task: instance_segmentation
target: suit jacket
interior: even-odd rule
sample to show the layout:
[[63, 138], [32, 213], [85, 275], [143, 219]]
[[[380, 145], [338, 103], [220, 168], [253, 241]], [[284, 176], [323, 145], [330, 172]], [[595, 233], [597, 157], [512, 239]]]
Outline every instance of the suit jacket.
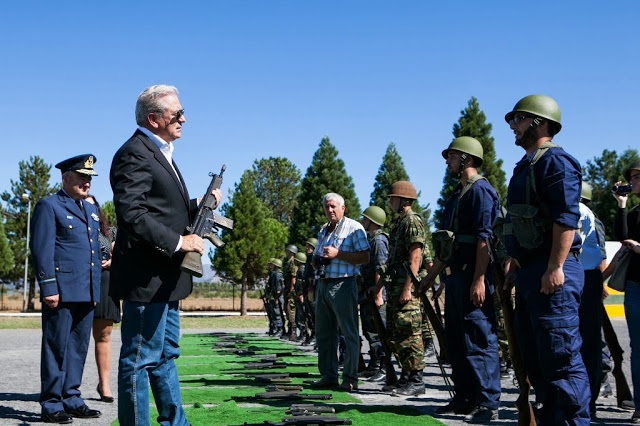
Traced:
[[97, 208], [88, 202], [82, 201], [84, 213], [70, 196], [62, 190], [56, 194], [41, 200], [36, 205], [31, 222], [31, 234], [30, 247], [34, 268], [40, 287], [40, 298], [58, 294], [61, 302], [98, 302], [100, 297], [100, 286], [101, 269], [100, 248], [98, 239], [99, 221]]
[[112, 256], [110, 296], [129, 301], [144, 302], [163, 302], [180, 300], [188, 296], [192, 289], [192, 277], [179, 269], [185, 253], [174, 252], [181, 235], [187, 235], [186, 231], [197, 211], [196, 200], [190, 200], [180, 172], [174, 163], [178, 176], [154, 142], [138, 129], [131, 138], [116, 152], [111, 165], [110, 175], [118, 226], [118, 232]]

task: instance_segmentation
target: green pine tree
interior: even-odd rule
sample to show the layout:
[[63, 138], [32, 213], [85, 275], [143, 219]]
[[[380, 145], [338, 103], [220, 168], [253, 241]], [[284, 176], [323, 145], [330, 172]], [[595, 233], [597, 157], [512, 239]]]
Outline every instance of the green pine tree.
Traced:
[[299, 189], [298, 186], [301, 178], [301, 174], [297, 167], [286, 158], [278, 157], [269, 157], [255, 161], [250, 172], [255, 192], [258, 197], [273, 217], [288, 226], [291, 222]]
[[315, 237], [323, 224], [327, 221], [323, 211], [322, 198], [326, 193], [333, 192], [340, 194], [344, 198], [346, 207], [345, 215], [356, 220], [361, 213], [360, 206], [355, 191], [352, 179], [346, 172], [344, 162], [338, 156], [338, 151], [330, 142], [329, 138], [324, 136], [300, 185], [300, 191], [297, 201], [297, 205], [293, 212], [293, 220], [290, 227], [290, 243], [302, 246], [309, 237]]
[[[492, 125], [486, 122], [486, 116], [482, 110], [480, 110], [479, 103], [475, 97], [471, 97], [465, 109], [461, 111], [461, 116], [458, 121], [453, 126], [453, 137], [469, 136], [478, 140], [482, 145], [484, 154], [482, 167], [479, 171], [489, 182], [496, 190], [501, 200], [506, 199], [507, 190], [506, 183], [506, 175], [502, 168], [503, 160], [496, 160], [496, 156], [494, 144], [494, 139], [491, 135]], [[435, 221], [437, 229], [442, 226], [443, 213], [447, 200], [451, 197], [459, 179], [450, 177], [446, 171], [445, 165], [445, 174], [443, 180], [443, 184], [438, 201], [438, 208], [435, 213]], [[443, 145], [443, 150], [447, 147]]]
[[[586, 167], [584, 168], [583, 181], [588, 182], [592, 188], [592, 201], [589, 207], [602, 222], [605, 227], [606, 237], [608, 241], [614, 239], [614, 225], [617, 208], [617, 202], [611, 192], [611, 187], [615, 182], [620, 181], [627, 183], [623, 175], [623, 173], [627, 166], [638, 159], [639, 155], [637, 149], [626, 149], [620, 157], [615, 151], [605, 149], [600, 157], [595, 157], [591, 160], [586, 160]], [[636, 206], [640, 201], [640, 197], [632, 193], [627, 203], [628, 208]]]
[[249, 286], [253, 286], [255, 282], [266, 274], [266, 266], [269, 259], [282, 252], [287, 238], [287, 228], [277, 220], [269, 217], [269, 213], [255, 193], [250, 173], [248, 169], [243, 174], [239, 183], [235, 185], [235, 190], [229, 203], [224, 205], [221, 210], [223, 214], [234, 221], [234, 229], [230, 231], [224, 231], [221, 238], [225, 245], [208, 254], [217, 273], [223, 277], [241, 284], [241, 301], [240, 305], [241, 315], [246, 315], [247, 310], [246, 299]]
[[[31, 156], [28, 162], [19, 161], [19, 177], [18, 181], [11, 180], [11, 192], [4, 191], [1, 196], [6, 205], [7, 219], [5, 227], [11, 249], [15, 257], [15, 266], [9, 273], [9, 279], [21, 284], [24, 273], [25, 257], [27, 253], [26, 238], [29, 200], [31, 204], [31, 214], [38, 200], [48, 197], [58, 191], [61, 187], [60, 182], [51, 188], [49, 184], [51, 165], [46, 164], [40, 156]], [[35, 298], [35, 277], [31, 265], [29, 265], [29, 297], [27, 310], [33, 310]], [[27, 199], [23, 199], [23, 194], [27, 194]], [[61, 181], [60, 174], [57, 181]]]
[[100, 205], [106, 218], [108, 223], [113, 226], [117, 225], [117, 223], [114, 204], [112, 200], [109, 200]]
[[0, 281], [5, 281], [8, 277], [11, 270], [15, 267], [14, 256], [12, 251], [6, 234], [3, 220], [0, 220]]
[[[388, 197], [390, 186], [394, 183], [401, 180], [410, 181], [410, 179], [401, 157], [396, 148], [395, 144], [392, 141], [388, 146], [374, 181], [374, 188], [370, 196], [370, 205], [374, 205], [383, 208], [386, 214], [385, 229], [389, 230], [391, 226], [392, 221], [397, 217], [397, 213], [392, 211], [388, 202]], [[430, 235], [430, 223], [429, 225], [431, 211], [428, 204], [422, 207], [417, 201], [412, 204], [412, 210], [421, 215], [425, 220], [425, 226], [428, 234]], [[418, 196], [420, 195], [420, 191], [418, 191]]]

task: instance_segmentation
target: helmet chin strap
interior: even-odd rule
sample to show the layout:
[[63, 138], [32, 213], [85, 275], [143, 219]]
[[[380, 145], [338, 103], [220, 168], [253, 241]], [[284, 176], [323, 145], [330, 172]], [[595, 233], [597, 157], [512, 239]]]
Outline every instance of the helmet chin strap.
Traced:
[[468, 154], [466, 153], [462, 153], [460, 159], [460, 170], [457, 175], [457, 177], [459, 180], [462, 176], [463, 172], [466, 167], [465, 166], [466, 159], [468, 158]]
[[525, 145], [528, 138], [533, 132], [542, 122], [544, 120], [539, 117], [535, 117], [534, 119], [523, 135], [520, 139], [516, 139], [515, 144], [522, 147], [526, 149], [527, 148]]

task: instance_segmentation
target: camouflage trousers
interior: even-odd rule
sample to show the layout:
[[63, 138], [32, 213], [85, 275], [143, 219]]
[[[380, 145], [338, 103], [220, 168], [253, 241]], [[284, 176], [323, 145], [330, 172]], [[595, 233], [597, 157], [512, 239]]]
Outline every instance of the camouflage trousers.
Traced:
[[498, 340], [499, 350], [499, 358], [506, 361], [510, 360], [509, 346], [505, 326], [505, 321], [501, 304], [498, 295], [498, 290], [494, 294], [494, 304], [495, 314], [497, 326], [496, 332]]
[[389, 337], [390, 345], [395, 353], [402, 370], [406, 372], [413, 371], [422, 371], [425, 367], [424, 354], [422, 309], [420, 298], [413, 297], [410, 301], [402, 306], [399, 301], [400, 291], [392, 291], [388, 293], [387, 304], [387, 333]]
[[295, 330], [296, 326], [296, 304], [293, 292], [291, 292], [286, 296], [285, 305], [285, 312], [288, 325], [290, 330]]

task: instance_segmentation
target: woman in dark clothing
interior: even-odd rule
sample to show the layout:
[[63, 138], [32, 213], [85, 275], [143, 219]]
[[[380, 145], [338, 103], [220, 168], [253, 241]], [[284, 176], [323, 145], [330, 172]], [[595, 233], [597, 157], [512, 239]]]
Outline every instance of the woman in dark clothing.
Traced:
[[[631, 350], [631, 368], [634, 393], [634, 402], [636, 409], [631, 419], [632, 423], [640, 423], [640, 298], [640, 205], [632, 208], [627, 215], [626, 204], [629, 196], [614, 193], [618, 206], [614, 230], [616, 239], [620, 240], [624, 246], [632, 251], [626, 278], [624, 304], [629, 333]], [[624, 172], [624, 177], [632, 185], [632, 194], [640, 194], [640, 161], [634, 161]], [[620, 185], [621, 181], [615, 184]]]
[[116, 228], [109, 225], [105, 215], [95, 197], [89, 195], [86, 200], [98, 207], [100, 229], [99, 236], [102, 264], [102, 269], [100, 291], [100, 302], [96, 305], [93, 324], [93, 334], [95, 342], [95, 355], [99, 377], [98, 392], [102, 401], [110, 403], [114, 401], [109, 383], [111, 356], [111, 336], [114, 322], [117, 323], [121, 321], [120, 302], [109, 297], [109, 286], [111, 259], [111, 254], [116, 236]]

